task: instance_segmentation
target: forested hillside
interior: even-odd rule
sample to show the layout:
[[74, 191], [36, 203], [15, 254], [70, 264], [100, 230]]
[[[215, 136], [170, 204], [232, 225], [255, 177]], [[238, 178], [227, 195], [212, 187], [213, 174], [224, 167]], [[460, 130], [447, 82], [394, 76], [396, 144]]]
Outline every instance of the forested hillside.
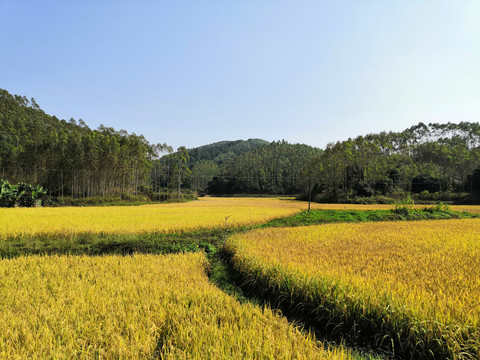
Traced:
[[101, 126], [95, 130], [90, 129], [82, 120], [76, 121], [72, 118], [68, 121], [58, 119], [45, 113], [33, 99], [29, 100], [25, 97], [10, 94], [5, 90], [0, 90], [0, 177], [9, 180], [12, 184], [19, 181], [44, 185], [51, 195], [60, 196], [70, 195], [74, 197], [128, 193], [136, 193], [140, 185], [149, 186], [152, 161], [158, 154], [162, 146], [150, 144], [142, 135], [130, 134], [123, 130], [117, 131], [112, 128]]
[[306, 165], [322, 153], [322, 150], [303, 144], [290, 144], [285, 141], [278, 141], [243, 154], [235, 158], [234, 161], [221, 167], [218, 174], [208, 186], [208, 191], [213, 193], [234, 194], [232, 193], [271, 194], [294, 194], [302, 191], [305, 187], [308, 176], [303, 172]]
[[189, 169], [191, 169], [191, 175], [186, 179], [187, 185], [195, 190], [202, 191], [206, 191], [210, 182], [212, 181], [214, 177], [219, 175], [223, 168], [234, 163], [236, 158], [241, 155], [249, 152], [265, 145], [269, 144], [267, 141], [259, 139], [247, 139], [249, 140], [222, 141], [202, 146], [188, 150], [189, 159], [188, 162]]
[[310, 189], [315, 200], [329, 202], [368, 202], [383, 201], [390, 202], [411, 195], [417, 200], [428, 201], [476, 201], [480, 190], [480, 123], [462, 123], [432, 124], [428, 125], [421, 123], [401, 132], [383, 132], [332, 143], [322, 150], [299, 144], [294, 145], [283, 141], [271, 143], [236, 157], [231, 161], [219, 167], [212, 163], [200, 163], [205, 171], [197, 177], [209, 180], [203, 183], [197, 179], [193, 184], [202, 184], [199, 188], [213, 194], [257, 193], [270, 194], [287, 194], [302, 193], [301, 198], [308, 199]]
[[318, 181], [314, 191], [319, 193], [316, 199], [326, 201], [346, 201], [359, 197], [370, 197], [374, 195], [399, 196], [409, 193], [417, 194], [416, 197], [423, 200], [452, 200], [457, 197], [454, 193], [474, 193], [480, 191], [480, 124], [462, 122], [458, 124], [419, 124], [401, 132], [385, 132], [363, 136], [348, 140], [329, 144], [321, 156], [309, 164], [309, 172]]
[[226, 141], [217, 142], [210, 144], [201, 146], [196, 148], [188, 149], [188, 152], [190, 159], [188, 164], [191, 169], [198, 161], [212, 161], [218, 165], [222, 165], [233, 159], [237, 156], [255, 149], [264, 145], [270, 144], [267, 141], [259, 139], [250, 139], [246, 140]]
[[[179, 182], [184, 187], [211, 194], [296, 194], [302, 191], [306, 186], [306, 180], [309, 176], [305, 172], [305, 167], [317, 156], [321, 154], [323, 150], [302, 144], [290, 144], [284, 140], [267, 144], [243, 153], [219, 164], [212, 159], [196, 161], [191, 169], [183, 165], [192, 162], [189, 158], [191, 151], [187, 151], [181, 148], [176, 152], [165, 156], [160, 159], [156, 168], [162, 169], [161, 174], [158, 178], [160, 183], [160, 187], [178, 187]], [[238, 148], [237, 144], [244, 148], [252, 140], [244, 141], [228, 142]], [[253, 140], [256, 145], [265, 142], [262, 140]], [[220, 152], [217, 158], [224, 158]]]

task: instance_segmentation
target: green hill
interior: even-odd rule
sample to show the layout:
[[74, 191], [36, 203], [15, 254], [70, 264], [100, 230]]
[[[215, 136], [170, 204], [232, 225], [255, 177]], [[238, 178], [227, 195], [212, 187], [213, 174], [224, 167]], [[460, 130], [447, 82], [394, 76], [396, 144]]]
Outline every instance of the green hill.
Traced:
[[222, 165], [235, 158], [235, 157], [263, 146], [269, 144], [269, 142], [261, 139], [247, 139], [249, 140], [222, 141], [190, 149], [187, 150], [190, 157], [189, 163], [189, 167], [193, 167], [197, 162], [210, 160], [218, 165]]

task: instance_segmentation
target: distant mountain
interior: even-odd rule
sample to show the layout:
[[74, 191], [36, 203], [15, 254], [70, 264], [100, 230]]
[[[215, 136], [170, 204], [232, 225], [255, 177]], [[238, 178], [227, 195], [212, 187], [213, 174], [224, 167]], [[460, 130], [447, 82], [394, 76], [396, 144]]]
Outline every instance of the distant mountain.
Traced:
[[265, 145], [269, 145], [269, 142], [261, 139], [247, 139], [249, 140], [222, 141], [198, 147], [187, 150], [190, 157], [189, 166], [191, 168], [198, 162], [204, 160], [210, 160], [214, 162], [218, 165], [222, 165], [235, 158], [235, 157], [253, 150]]

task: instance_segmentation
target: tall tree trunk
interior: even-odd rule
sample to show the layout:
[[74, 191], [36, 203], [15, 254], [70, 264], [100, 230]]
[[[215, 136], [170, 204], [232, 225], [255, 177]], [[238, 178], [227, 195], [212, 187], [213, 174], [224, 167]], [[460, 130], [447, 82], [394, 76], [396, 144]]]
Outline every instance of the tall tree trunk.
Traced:
[[180, 169], [179, 167], [178, 178], [178, 200], [180, 200], [181, 196], [181, 174]]

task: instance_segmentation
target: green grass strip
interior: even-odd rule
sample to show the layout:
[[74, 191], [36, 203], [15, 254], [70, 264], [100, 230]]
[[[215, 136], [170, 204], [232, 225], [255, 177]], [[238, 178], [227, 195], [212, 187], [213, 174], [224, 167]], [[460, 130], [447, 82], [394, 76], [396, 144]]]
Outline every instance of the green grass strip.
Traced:
[[225, 232], [221, 229], [169, 234], [159, 233], [133, 234], [104, 234], [80, 233], [71, 235], [67, 237], [51, 235], [12, 237], [0, 241], [0, 258], [12, 258], [24, 255], [50, 255], [55, 254], [68, 255], [95, 255], [118, 254], [127, 255], [137, 253], [163, 254], [189, 252], [204, 250], [207, 254], [214, 253], [223, 243]]
[[413, 209], [405, 208], [386, 210], [320, 210], [304, 211], [290, 217], [277, 219], [268, 222], [257, 227], [288, 227], [316, 225], [330, 223], [371, 222], [382, 221], [406, 221], [425, 220], [448, 219], [452, 219], [475, 218], [480, 216], [477, 214], [472, 214], [465, 212], [458, 212], [449, 210], [439, 209], [435, 208]]

